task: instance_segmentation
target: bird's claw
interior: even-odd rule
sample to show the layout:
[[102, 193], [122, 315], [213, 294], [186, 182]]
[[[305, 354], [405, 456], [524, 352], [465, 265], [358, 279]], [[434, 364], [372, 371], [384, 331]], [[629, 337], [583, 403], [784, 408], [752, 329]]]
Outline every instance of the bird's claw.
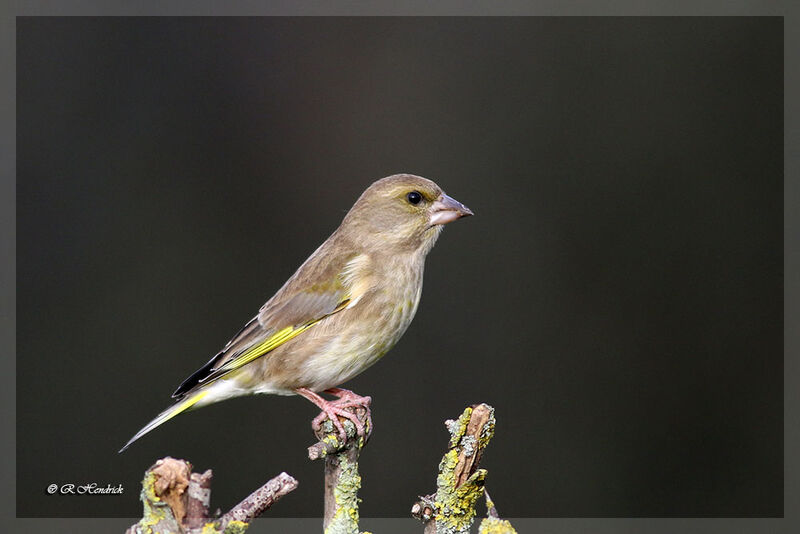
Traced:
[[[326, 420], [330, 420], [333, 425], [336, 429], [342, 443], [346, 442], [348, 438], [347, 432], [340, 418], [341, 417], [350, 421], [355, 428], [357, 437], [367, 437], [364, 424], [354, 412], [346, 407], [341, 408], [336, 406], [331, 403], [327, 409], [323, 409], [319, 415], [312, 421], [312, 429], [317, 433], [323, 433], [323, 425]], [[371, 430], [371, 418], [367, 415], [367, 423], [366, 427]]]
[[[371, 398], [360, 396], [348, 390], [337, 388], [332, 388], [324, 391], [339, 398], [334, 401], [328, 401], [317, 394], [304, 388], [299, 388], [297, 392], [310, 400], [320, 408], [321, 412], [312, 422], [312, 430], [318, 434], [324, 433], [323, 424], [325, 420], [329, 420], [338, 432], [342, 445], [348, 440], [348, 434], [340, 418], [348, 419], [356, 429], [355, 436], [362, 438], [366, 442], [373, 429], [370, 408]], [[365, 410], [360, 415], [359, 410]]]
[[[338, 397], [336, 401], [329, 402], [329, 405], [339, 409], [345, 409], [344, 412], [337, 412], [341, 415], [352, 422], [356, 428], [356, 435], [367, 440], [372, 431], [373, 426], [372, 421], [370, 407], [372, 400], [370, 396], [360, 396], [350, 390], [339, 388], [331, 388], [325, 391], [325, 392]], [[346, 408], [364, 409], [364, 422], [351, 410], [346, 410]], [[341, 424], [336, 427], [340, 430], [340, 435], [345, 436], [346, 434], [342, 433], [343, 428]]]

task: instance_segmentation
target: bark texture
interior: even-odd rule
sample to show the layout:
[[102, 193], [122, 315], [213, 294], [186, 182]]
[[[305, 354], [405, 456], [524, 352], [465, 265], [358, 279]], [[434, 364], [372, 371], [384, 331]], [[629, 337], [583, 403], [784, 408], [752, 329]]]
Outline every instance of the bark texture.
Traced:
[[143, 518], [127, 530], [125, 534], [239, 534], [245, 532], [250, 522], [261, 514], [280, 498], [295, 489], [299, 483], [287, 473], [279, 474], [250, 495], [220, 518], [211, 517], [209, 513], [212, 473], [209, 469], [204, 474], [192, 473], [192, 465], [187, 461], [166, 457], [158, 461], [146, 471], [142, 486], [141, 498], [144, 508]]
[[436, 493], [421, 497], [412, 507], [411, 514], [423, 522], [425, 534], [468, 534], [475, 516], [475, 503], [484, 492], [484, 483], [488, 471], [479, 467], [480, 460], [486, 447], [494, 434], [495, 424], [494, 408], [486, 404], [478, 404], [466, 408], [458, 419], [445, 421], [445, 425], [450, 433], [449, 446], [439, 465]]

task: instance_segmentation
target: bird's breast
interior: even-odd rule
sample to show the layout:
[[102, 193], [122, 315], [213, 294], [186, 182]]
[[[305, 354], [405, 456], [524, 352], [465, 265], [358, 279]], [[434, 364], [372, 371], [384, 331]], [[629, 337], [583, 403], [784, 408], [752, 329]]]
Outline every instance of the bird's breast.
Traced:
[[330, 317], [331, 320], [317, 326], [322, 331], [314, 333], [325, 338], [325, 342], [302, 363], [302, 373], [305, 386], [318, 391], [337, 386], [349, 380], [376, 362], [397, 343], [409, 326], [417, 310], [420, 299], [422, 286], [422, 264], [383, 265], [389, 268], [373, 274], [373, 285], [358, 300], [355, 305]]

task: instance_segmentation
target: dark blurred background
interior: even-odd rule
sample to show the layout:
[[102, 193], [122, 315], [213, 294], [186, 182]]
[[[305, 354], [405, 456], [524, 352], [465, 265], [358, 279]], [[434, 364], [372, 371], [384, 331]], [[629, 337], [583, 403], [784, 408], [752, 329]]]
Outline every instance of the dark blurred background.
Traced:
[[[212, 505], [225, 510], [282, 469], [301, 479], [300, 488], [269, 512], [274, 516], [320, 516], [323, 469], [305, 458], [315, 407], [299, 397], [238, 398], [180, 416], [117, 455], [124, 441], [168, 404], [174, 387], [215, 353], [331, 232], [363, 189], [375, 179], [401, 171], [430, 177], [477, 214], [448, 227], [428, 259], [422, 303], [409, 332], [386, 358], [346, 386], [373, 397], [376, 432], [362, 458], [363, 516], [404, 517], [416, 496], [432, 491], [447, 437], [442, 422], [470, 403], [485, 401], [497, 408], [498, 431], [484, 459], [491, 494], [504, 516], [779, 516], [783, 514], [782, 297], [782, 19], [767, 18], [18, 18], [17, 71], [18, 218], [17, 507], [18, 516], [138, 516], [141, 512], [137, 497], [142, 473], [156, 459], [169, 454], [215, 470]], [[48, 483], [123, 484], [124, 496], [48, 496]]]

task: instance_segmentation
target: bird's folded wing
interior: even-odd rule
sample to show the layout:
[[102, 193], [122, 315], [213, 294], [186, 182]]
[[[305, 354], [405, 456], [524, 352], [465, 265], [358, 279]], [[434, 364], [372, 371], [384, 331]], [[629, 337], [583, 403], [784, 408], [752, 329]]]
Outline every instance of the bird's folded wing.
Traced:
[[337, 283], [336, 287], [329, 291], [306, 291], [298, 293], [282, 302], [271, 301], [212, 359], [183, 382], [172, 396], [179, 397], [200, 386], [205, 385], [261, 357], [304, 332], [325, 318], [345, 308], [350, 301], [349, 294]]
[[259, 313], [208, 362], [183, 382], [172, 396], [180, 397], [221, 377], [267, 354], [311, 328], [326, 318], [348, 307], [352, 307], [371, 287], [370, 258], [365, 254], [336, 252], [337, 248], [326, 243], [321, 246], [298, 270], [276, 294], [260, 309]]
[[302, 333], [313, 326], [326, 317], [343, 309], [349, 303], [349, 299], [342, 290], [331, 293], [322, 294], [310, 293], [300, 293], [291, 299], [279, 309], [276, 315], [280, 322], [289, 322], [292, 326], [286, 326], [276, 331], [268, 327], [270, 331], [274, 331], [266, 339], [250, 346], [246, 349], [227, 360], [215, 371], [225, 373], [241, 367], [267, 353]]

